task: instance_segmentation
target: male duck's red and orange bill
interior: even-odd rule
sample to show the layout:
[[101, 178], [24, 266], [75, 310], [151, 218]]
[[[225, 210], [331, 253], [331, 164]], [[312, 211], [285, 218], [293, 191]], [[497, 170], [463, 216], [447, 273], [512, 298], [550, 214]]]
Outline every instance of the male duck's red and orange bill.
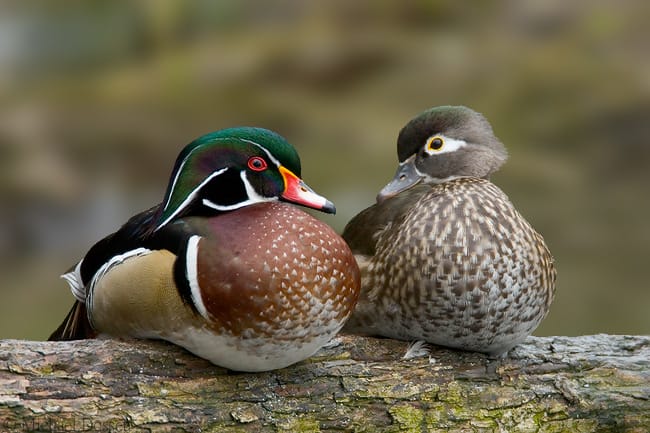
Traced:
[[284, 200], [328, 213], [334, 214], [336, 210], [333, 203], [315, 192], [301, 179], [289, 170], [283, 166], [279, 166], [279, 170], [282, 175], [284, 182], [284, 190], [280, 197]]

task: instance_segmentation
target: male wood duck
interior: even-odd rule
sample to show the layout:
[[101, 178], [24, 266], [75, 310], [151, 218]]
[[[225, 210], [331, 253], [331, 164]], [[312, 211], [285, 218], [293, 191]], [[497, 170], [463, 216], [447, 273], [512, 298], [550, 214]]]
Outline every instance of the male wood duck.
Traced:
[[261, 371], [282, 368], [311, 356], [337, 333], [351, 313], [359, 295], [360, 277], [355, 259], [346, 243], [330, 227], [289, 203], [297, 204], [330, 213], [336, 212], [333, 204], [309, 188], [300, 178], [300, 159], [294, 148], [278, 134], [261, 128], [242, 127], [223, 130], [202, 136], [183, 149], [177, 158], [163, 202], [133, 217], [117, 231], [96, 243], [71, 271], [63, 275], [77, 300], [64, 322], [51, 336], [50, 340], [92, 338], [99, 334], [168, 340], [220, 366], [239, 371]]
[[496, 138], [488, 121], [480, 114], [466, 107], [444, 106], [430, 109], [409, 122], [401, 131], [397, 143], [399, 164], [395, 178], [381, 190], [374, 205], [361, 212], [348, 223], [343, 234], [358, 259], [362, 274], [362, 292], [355, 311], [343, 330], [353, 333], [371, 334], [406, 340], [417, 340], [458, 349], [481, 352], [494, 356], [503, 355], [533, 332], [548, 312], [554, 295], [556, 275], [553, 259], [542, 238], [517, 211], [504, 193], [487, 179], [506, 161], [507, 154], [503, 144]]

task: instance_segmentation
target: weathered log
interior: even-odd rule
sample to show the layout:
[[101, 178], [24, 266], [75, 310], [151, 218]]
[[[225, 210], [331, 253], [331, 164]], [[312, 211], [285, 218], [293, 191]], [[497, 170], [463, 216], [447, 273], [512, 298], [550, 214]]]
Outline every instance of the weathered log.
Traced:
[[232, 373], [198, 358], [171, 344], [147, 341], [92, 340], [67, 342], [0, 341], [0, 432], [21, 431], [91, 431], [95, 432], [198, 431], [283, 431], [546, 432], [650, 432], [650, 336], [598, 336], [530, 338], [503, 359], [491, 360], [482, 355], [433, 348], [430, 356], [402, 360], [408, 344], [393, 340], [339, 336], [337, 345], [324, 349], [308, 360], [283, 370], [253, 374]]

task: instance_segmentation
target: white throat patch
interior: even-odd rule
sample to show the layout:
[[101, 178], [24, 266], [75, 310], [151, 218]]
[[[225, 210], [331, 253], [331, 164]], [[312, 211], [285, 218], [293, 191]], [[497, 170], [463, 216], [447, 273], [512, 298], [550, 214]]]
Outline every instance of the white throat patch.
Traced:
[[241, 178], [245, 188], [247, 196], [247, 200], [229, 205], [220, 205], [207, 199], [202, 200], [203, 205], [216, 210], [223, 211], [228, 211], [236, 209], [256, 203], [272, 201], [278, 200], [274, 197], [265, 197], [258, 194], [252, 186], [247, 178], [246, 171], [242, 170], [240, 173], [240, 178]]

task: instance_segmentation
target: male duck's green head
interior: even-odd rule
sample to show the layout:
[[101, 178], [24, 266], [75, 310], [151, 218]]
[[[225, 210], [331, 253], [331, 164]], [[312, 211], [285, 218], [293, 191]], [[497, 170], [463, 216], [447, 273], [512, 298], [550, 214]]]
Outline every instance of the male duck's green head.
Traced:
[[259, 202], [282, 200], [330, 213], [335, 213], [334, 204], [311, 190], [300, 178], [301, 171], [299, 155], [293, 147], [281, 136], [269, 130], [251, 127], [239, 127], [212, 132], [196, 139], [182, 150], [176, 161], [154, 230], [158, 230], [180, 216], [195, 214], [209, 214], [230, 211]]

